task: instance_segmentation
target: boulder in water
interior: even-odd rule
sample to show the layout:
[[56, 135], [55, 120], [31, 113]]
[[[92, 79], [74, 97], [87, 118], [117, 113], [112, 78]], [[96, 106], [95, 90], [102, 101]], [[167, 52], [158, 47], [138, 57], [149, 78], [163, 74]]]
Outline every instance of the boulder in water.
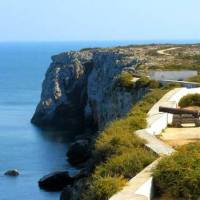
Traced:
[[89, 140], [85, 140], [81, 139], [83, 140], [78, 140], [75, 142], [71, 144], [67, 153], [68, 160], [71, 164], [76, 165], [78, 165], [84, 162], [89, 158], [91, 154], [91, 150], [90, 145], [88, 141]]
[[14, 177], [19, 175], [19, 172], [15, 169], [11, 170], [9, 170], [4, 173], [5, 175], [9, 176], [13, 176]]
[[48, 191], [59, 191], [61, 190], [68, 185], [72, 184], [74, 179], [74, 178], [69, 175], [69, 173], [64, 171], [65, 172], [60, 171], [62, 172], [57, 172], [51, 173], [43, 177], [39, 180], [39, 184], [40, 188], [41, 188]]

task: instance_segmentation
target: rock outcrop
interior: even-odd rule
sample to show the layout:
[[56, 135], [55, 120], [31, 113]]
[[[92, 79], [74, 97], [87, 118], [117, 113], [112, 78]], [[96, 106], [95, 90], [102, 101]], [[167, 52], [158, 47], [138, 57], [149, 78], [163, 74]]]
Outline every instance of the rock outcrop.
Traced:
[[68, 52], [52, 57], [52, 62], [46, 74], [42, 89], [41, 99], [38, 105], [32, 120], [32, 122], [40, 126], [55, 126], [73, 128], [81, 130], [87, 124], [96, 126], [100, 129], [104, 127], [107, 122], [122, 116], [130, 109], [130, 106], [142, 96], [143, 91], [139, 91], [135, 89], [128, 91], [124, 88], [116, 87], [116, 76], [120, 74], [123, 71], [129, 71], [130, 73], [134, 73], [136, 67], [142, 62], [128, 49], [122, 49], [115, 48], [111, 49], [93, 49], [76, 52]]
[[74, 178], [70, 176], [68, 172], [55, 172], [50, 174], [49, 174], [41, 178], [38, 183], [40, 187], [41, 188], [48, 191], [59, 191], [61, 190], [68, 185], [72, 184], [74, 180]]
[[88, 140], [77, 140], [77, 141], [71, 144], [67, 153], [68, 161], [73, 165], [77, 165], [82, 163], [86, 161], [91, 155], [91, 145]]
[[4, 173], [4, 175], [9, 176], [15, 177], [20, 175], [19, 174], [18, 170], [14, 169], [10, 170], [9, 170]]
[[32, 119], [32, 122], [40, 126], [54, 126], [56, 125], [61, 127], [63, 126], [68, 127], [79, 127], [83, 126], [84, 118], [84, 108], [86, 104], [87, 98], [86, 94], [87, 86], [87, 77], [91, 70], [92, 60], [92, 54], [89, 52], [79, 53], [81, 52], [71, 52], [67, 53], [63, 53], [57, 56], [52, 57], [52, 62], [49, 68], [46, 73], [45, 79], [43, 83], [42, 89], [41, 100], [36, 109], [36, 111]]

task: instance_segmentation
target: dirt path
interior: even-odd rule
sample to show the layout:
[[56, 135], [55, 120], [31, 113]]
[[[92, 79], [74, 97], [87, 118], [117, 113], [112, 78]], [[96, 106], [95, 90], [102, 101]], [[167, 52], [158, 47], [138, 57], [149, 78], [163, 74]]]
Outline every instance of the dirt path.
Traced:
[[170, 56], [171, 54], [165, 52], [167, 51], [176, 50], [174, 49], [183, 48], [181, 47], [172, 47], [174, 48], [170, 48], [162, 50], [158, 50], [157, 53], [161, 55], [163, 55]]

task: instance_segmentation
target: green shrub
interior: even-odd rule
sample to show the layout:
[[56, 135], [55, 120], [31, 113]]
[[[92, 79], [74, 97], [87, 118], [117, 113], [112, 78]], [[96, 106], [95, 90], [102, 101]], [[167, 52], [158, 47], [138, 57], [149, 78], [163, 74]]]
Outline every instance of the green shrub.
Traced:
[[147, 149], [139, 147], [140, 148], [133, 148], [129, 149], [127, 148], [121, 155], [113, 157], [107, 161], [107, 162], [102, 165], [98, 166], [95, 173], [101, 176], [119, 176], [123, 175], [125, 178], [129, 179], [133, 177], [140, 171], [145, 167], [155, 160], [157, 156], [152, 152]]
[[144, 76], [142, 77], [138, 80], [137, 80], [135, 84], [137, 88], [141, 88], [148, 87], [150, 83], [150, 79], [147, 77]]
[[186, 199], [191, 200], [200, 198], [200, 186], [199, 188], [200, 182], [200, 143], [194, 143], [192, 144], [185, 145], [179, 148], [177, 152], [170, 156], [166, 157], [160, 161], [157, 167], [154, 171], [153, 174], [156, 187], [163, 193], [167, 193], [173, 199]]
[[196, 75], [198, 76], [194, 76], [187, 79], [187, 81], [192, 82], [200, 83], [200, 75]]
[[185, 69], [186, 70], [199, 70], [200, 66], [200, 64], [195, 62], [196, 63], [192, 62], [194, 63], [188, 63], [174, 64], [158, 65], [154, 66], [154, 69], [170, 70], [180, 70], [180, 71]]
[[191, 94], [187, 95], [181, 98], [180, 103], [179, 101], [179, 106], [181, 107], [196, 106], [200, 106], [200, 94]]
[[97, 162], [101, 162], [114, 155], [118, 155], [122, 153], [125, 147], [126, 148], [131, 148], [141, 146], [143, 146], [145, 142], [141, 139], [135, 135], [133, 133], [128, 122], [125, 121], [127, 120], [119, 120], [110, 124], [101, 134], [96, 141], [94, 154]]
[[145, 128], [147, 124], [146, 119], [147, 113], [152, 106], [167, 92], [175, 86], [169, 86], [165, 88], [159, 88], [155, 89], [150, 92], [139, 102], [135, 104], [127, 115], [123, 118], [110, 123], [105, 129], [98, 137], [94, 146], [93, 155], [93, 162], [95, 163], [95, 167], [90, 179], [88, 181], [89, 186], [86, 190], [82, 192], [82, 196], [84, 196], [84, 200], [88, 199], [93, 200], [104, 200], [110, 197], [119, 190], [124, 184], [126, 182], [154, 160], [158, 157], [150, 150], [145, 147], [145, 141], [141, 139], [134, 134], [134, 131]]
[[[129, 125], [132, 130], [132, 132], [140, 129], [144, 129], [146, 127], [147, 123], [146, 118], [145, 118], [144, 117], [144, 113], [138, 113], [138, 115], [134, 116], [128, 116], [130, 117], [126, 120], [129, 122]], [[146, 114], [145, 116], [146, 117]]]
[[150, 88], [153, 89], [161, 87], [160, 86], [160, 82], [155, 80], [150, 80], [149, 85]]
[[88, 190], [84, 193], [83, 192], [81, 200], [108, 200], [109, 198], [110, 197], [124, 187], [126, 183], [126, 181], [124, 178], [120, 177], [112, 177], [108, 176], [104, 177], [98, 176], [93, 176], [91, 179]]
[[120, 87], [128, 88], [128, 89], [133, 87], [134, 84], [132, 80], [133, 78], [132, 74], [131, 74], [128, 72], [122, 72], [117, 78], [117, 85]]
[[168, 84], [163, 86], [163, 89], [178, 88], [179, 88], [183, 86], [179, 83], [170, 83]]

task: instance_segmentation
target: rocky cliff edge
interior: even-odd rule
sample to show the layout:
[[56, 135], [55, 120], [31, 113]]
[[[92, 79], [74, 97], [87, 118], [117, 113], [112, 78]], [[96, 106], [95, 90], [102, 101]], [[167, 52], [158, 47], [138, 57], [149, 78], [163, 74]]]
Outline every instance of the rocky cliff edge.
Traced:
[[130, 73], [134, 73], [137, 66], [144, 62], [134, 55], [134, 51], [127, 49], [114, 48], [112, 49], [91, 49], [74, 52], [66, 52], [52, 57], [52, 61], [46, 73], [42, 86], [41, 99], [31, 120], [35, 124], [39, 126], [56, 126], [80, 129], [88, 125], [92, 125], [100, 128], [104, 127], [107, 122], [122, 116], [129, 110], [132, 103], [140, 98], [141, 94], [142, 93], [135, 90], [127, 91], [128, 89], [116, 87], [116, 77], [123, 71], [129, 71]]

